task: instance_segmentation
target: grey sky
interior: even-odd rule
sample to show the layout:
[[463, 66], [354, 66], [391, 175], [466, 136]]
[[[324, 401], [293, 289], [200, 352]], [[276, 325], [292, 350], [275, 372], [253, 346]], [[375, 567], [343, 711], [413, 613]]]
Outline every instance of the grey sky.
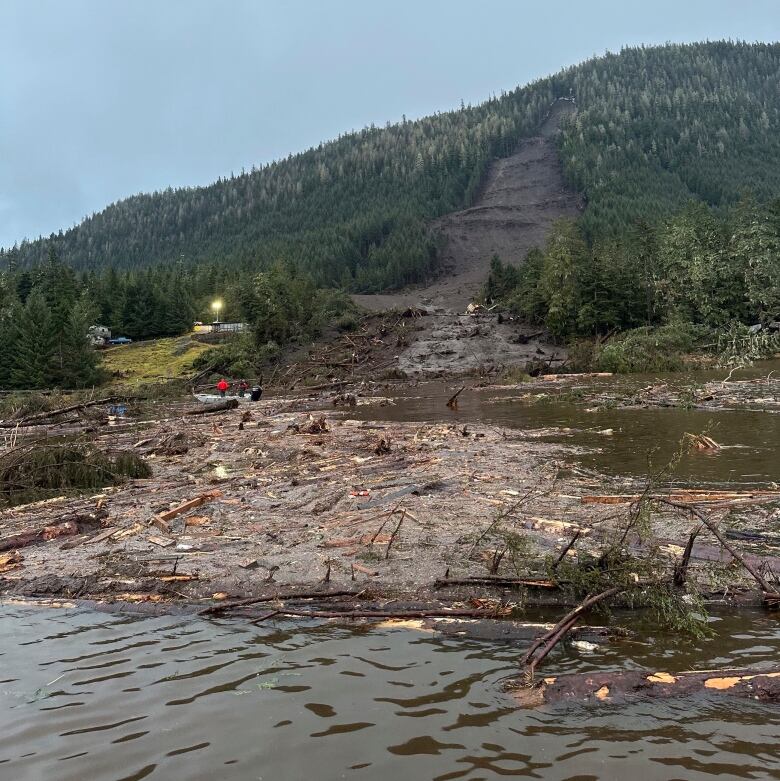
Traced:
[[0, 246], [68, 227], [114, 200], [142, 191], [198, 184], [298, 151], [348, 130], [457, 107], [460, 101], [475, 102], [591, 56], [629, 44], [725, 38], [768, 41], [780, 39], [780, 8], [776, 0], [534, 0], [321, 0], [0, 0]]

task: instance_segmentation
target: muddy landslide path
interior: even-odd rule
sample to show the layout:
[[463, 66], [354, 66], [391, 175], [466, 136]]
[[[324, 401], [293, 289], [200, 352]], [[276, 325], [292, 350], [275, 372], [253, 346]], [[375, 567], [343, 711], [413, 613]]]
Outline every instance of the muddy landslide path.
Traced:
[[505, 262], [520, 264], [531, 247], [543, 245], [554, 221], [562, 217], [576, 217], [581, 207], [580, 197], [565, 185], [555, 140], [562, 120], [574, 112], [576, 106], [570, 101], [558, 100], [537, 135], [523, 140], [514, 155], [494, 162], [487, 176], [481, 195], [472, 207], [439, 218], [431, 227], [445, 239], [441, 260], [444, 271], [436, 281], [427, 286], [392, 294], [354, 296], [356, 303], [372, 312], [422, 306], [435, 312], [421, 320], [424, 325], [415, 341], [399, 357], [399, 368], [410, 376], [448, 374], [503, 365], [522, 365], [538, 359], [547, 359], [557, 351], [515, 322], [498, 322], [494, 317], [477, 325], [463, 313], [486, 279], [491, 259], [495, 253]]

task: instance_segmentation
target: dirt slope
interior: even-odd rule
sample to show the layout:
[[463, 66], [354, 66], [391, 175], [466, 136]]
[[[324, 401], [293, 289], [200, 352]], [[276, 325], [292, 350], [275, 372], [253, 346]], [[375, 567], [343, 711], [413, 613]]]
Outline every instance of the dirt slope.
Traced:
[[495, 253], [505, 262], [520, 264], [531, 247], [543, 245], [554, 221], [562, 217], [576, 217], [581, 207], [581, 198], [565, 185], [555, 142], [561, 120], [576, 109], [572, 102], [561, 100], [554, 104], [538, 135], [523, 140], [514, 155], [494, 162], [488, 174], [480, 196], [472, 207], [439, 218], [431, 227], [445, 239], [442, 257], [443, 274], [429, 285], [392, 294], [354, 296], [356, 303], [369, 310], [377, 311], [421, 305], [434, 308], [436, 313], [423, 319], [425, 325], [417, 339], [399, 358], [399, 368], [412, 376], [424, 374], [450, 374], [498, 365], [521, 365], [556, 353], [555, 347], [535, 339], [528, 339], [531, 330], [510, 322], [498, 323], [495, 317], [481, 319], [479, 325], [463, 314], [487, 277], [491, 259]]
[[561, 100], [554, 104], [538, 135], [522, 141], [514, 155], [494, 162], [489, 172], [481, 194], [474, 206], [439, 218], [431, 228], [444, 236], [445, 244], [441, 260], [445, 271], [431, 285], [393, 294], [355, 296], [355, 300], [367, 309], [379, 311], [395, 307], [425, 303], [455, 312], [463, 312], [486, 278], [492, 256], [497, 253], [504, 262], [520, 263], [530, 248], [543, 244], [553, 222], [558, 218], [577, 216], [581, 200], [564, 182], [555, 142], [561, 119], [575, 111], [573, 102]]

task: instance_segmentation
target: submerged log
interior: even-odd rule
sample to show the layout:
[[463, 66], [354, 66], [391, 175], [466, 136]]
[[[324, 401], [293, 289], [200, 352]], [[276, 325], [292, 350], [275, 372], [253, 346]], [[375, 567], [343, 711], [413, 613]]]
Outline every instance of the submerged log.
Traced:
[[521, 706], [528, 707], [564, 701], [588, 701], [613, 702], [630, 697], [657, 697], [688, 696], [701, 693], [739, 696], [766, 702], [780, 702], [780, 669], [774, 668], [770, 670], [718, 670], [672, 673], [661, 671], [594, 672], [543, 678], [536, 686], [518, 688], [511, 693]]

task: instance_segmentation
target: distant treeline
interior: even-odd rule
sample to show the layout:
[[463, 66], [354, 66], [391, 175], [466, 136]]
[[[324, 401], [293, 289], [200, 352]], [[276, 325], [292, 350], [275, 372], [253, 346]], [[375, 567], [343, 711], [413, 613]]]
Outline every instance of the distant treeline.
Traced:
[[577, 224], [560, 224], [546, 247], [532, 253], [522, 273], [495, 263], [488, 290], [561, 338], [663, 323], [675, 318], [715, 325], [732, 319], [749, 322], [778, 310], [778, 207], [765, 205], [780, 192], [780, 44], [711, 43], [627, 49], [594, 59], [472, 107], [349, 134], [273, 164], [222, 179], [212, 185], [140, 195], [115, 203], [68, 231], [0, 251], [0, 387], [86, 386], [99, 379], [98, 361], [80, 336], [90, 324], [108, 325], [115, 334], [140, 339], [182, 333], [196, 319], [207, 319], [214, 296], [226, 301], [222, 316], [251, 322], [254, 350], [271, 350], [311, 335], [327, 319], [343, 315], [348, 305], [339, 291], [380, 291], [422, 280], [436, 272], [437, 238], [428, 227], [433, 218], [472, 203], [492, 159], [512, 153], [521, 138], [534, 134], [557, 98], [576, 99], [578, 111], [564, 126], [558, 142], [567, 180], [585, 196], [587, 208]]
[[274, 355], [281, 347], [316, 334], [321, 327], [350, 309], [345, 295], [317, 288], [308, 274], [299, 273], [293, 264], [277, 264], [265, 272], [236, 274], [234, 270], [203, 264], [194, 269], [186, 269], [180, 264], [136, 271], [77, 272], [62, 262], [53, 250], [45, 263], [31, 271], [0, 273], [0, 389], [80, 388], [98, 384], [106, 379], [100, 367], [100, 355], [87, 340], [90, 325], [107, 325], [115, 336], [126, 336], [136, 340], [176, 335], [191, 331], [194, 318], [212, 318], [211, 304], [217, 296], [222, 300], [221, 319], [240, 319], [250, 324], [250, 336], [236, 343], [237, 358], [228, 362], [243, 361], [244, 373], [253, 373], [252, 356]]
[[639, 217], [649, 221], [675, 213], [692, 198], [716, 207], [734, 205], [746, 188], [761, 202], [780, 192], [780, 44], [712, 43], [628, 49], [591, 60], [474, 106], [378, 128], [370, 127], [264, 167], [222, 179], [210, 186], [139, 195], [111, 205], [71, 230], [5, 250], [0, 259], [8, 269], [28, 269], [46, 262], [50, 246], [73, 269], [140, 269], [159, 266], [215, 264], [253, 273], [281, 261], [294, 264], [318, 286], [375, 292], [423, 279], [435, 269], [437, 243], [426, 227], [432, 218], [472, 203], [491, 159], [512, 153], [521, 138], [534, 133], [556, 98], [575, 96], [579, 112], [565, 127], [559, 145], [569, 181], [586, 196], [588, 206], [581, 225], [589, 241], [623, 234]]
[[605, 237], [589, 243], [583, 225], [568, 220], [557, 223], [544, 248], [532, 250], [521, 268], [504, 265], [499, 258], [494, 258], [485, 292], [487, 299], [499, 300], [530, 321], [546, 326], [554, 336], [563, 339], [680, 322], [720, 328], [732, 322], [757, 323], [780, 317], [780, 199], [763, 207], [748, 198], [724, 215], [700, 203], [692, 203], [674, 216], [651, 225], [640, 220], [618, 238]]

